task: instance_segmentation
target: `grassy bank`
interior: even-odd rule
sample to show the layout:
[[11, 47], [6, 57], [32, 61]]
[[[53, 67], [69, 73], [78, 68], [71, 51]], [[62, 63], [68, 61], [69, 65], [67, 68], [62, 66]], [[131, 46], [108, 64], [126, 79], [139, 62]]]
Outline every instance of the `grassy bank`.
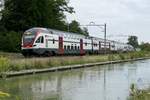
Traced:
[[12, 59], [20, 59], [25, 57], [20, 53], [10, 53], [4, 52], [0, 52], [0, 57], [5, 57], [11, 60]]
[[150, 57], [150, 53], [148, 52], [133, 52], [131, 53], [123, 53], [117, 54], [101, 55], [84, 56], [83, 56], [61, 57], [57, 57], [41, 58], [22, 58], [18, 59], [14, 57], [13, 59], [13, 57], [1, 56], [0, 59], [0, 74], [1, 72], [16, 71], [32, 69], [38, 69], [54, 67], [60, 66], [71, 65], [79, 64], [92, 63], [108, 61], [123, 60], [127, 59], [131, 59], [143, 57]]

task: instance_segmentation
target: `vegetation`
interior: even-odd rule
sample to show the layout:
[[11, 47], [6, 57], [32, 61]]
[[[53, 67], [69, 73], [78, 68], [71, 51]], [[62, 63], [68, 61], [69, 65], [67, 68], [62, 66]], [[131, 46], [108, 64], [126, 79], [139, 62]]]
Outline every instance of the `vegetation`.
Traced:
[[82, 64], [91, 63], [101, 62], [108, 61], [122, 60], [129, 59], [144, 57], [149, 57], [150, 55], [150, 53], [148, 52], [131, 52], [133, 53], [116, 54], [103, 55], [84, 56], [65, 57], [59, 57], [43, 58], [27, 58], [29, 59], [23, 58], [20, 59], [16, 58], [7, 58], [7, 56], [4, 56], [0, 58], [0, 66], [1, 64], [0, 68], [1, 72], [12, 71], [16, 71], [32, 69], [37, 69], [48, 68], [61, 66], [70, 65]]
[[56, 29], [66, 31], [68, 30], [68, 26], [69, 24], [70, 32], [75, 32], [81, 34], [87, 35], [89, 33], [88, 32], [86, 28], [82, 29], [81, 30], [79, 22], [75, 21], [73, 21], [70, 23], [65, 22], [66, 18], [65, 13], [70, 13], [70, 14], [74, 13], [73, 7], [68, 6], [69, 1], [67, 0], [5, 0], [5, 7], [3, 11], [2, 12], [2, 19], [0, 19], [0, 42], [1, 48], [0, 46], [0, 51], [11, 52], [20, 52], [21, 38], [22, 33], [26, 30], [33, 27], [43, 27]]
[[150, 51], [150, 43], [143, 43], [145, 42], [141, 43], [140, 47], [142, 51]]
[[128, 43], [126, 44], [129, 44], [133, 46], [135, 50], [136, 48], [137, 50], [137, 48], [142, 51], [150, 51], [150, 43], [147, 42], [147, 43], [142, 42], [140, 45], [138, 42], [138, 37], [136, 36], [130, 36], [128, 39]]
[[139, 47], [138, 38], [137, 36], [130, 36], [128, 39], [128, 43], [126, 43], [132, 45], [135, 49]]
[[0, 91], [0, 100], [12, 100], [12, 98], [15, 98], [15, 100], [22, 100], [20, 97], [12, 95], [8, 93]]
[[129, 100], [150, 100], [150, 89], [145, 90], [141, 90], [136, 88], [135, 84], [132, 84], [130, 88], [130, 95]]
[[10, 95], [10, 94], [2, 92], [1, 90], [0, 93], [0, 97], [9, 97]]
[[81, 29], [80, 26], [80, 25], [77, 21], [73, 20], [69, 25], [70, 29], [69, 27], [69, 31], [76, 33], [81, 33], [79, 34], [83, 33], [83, 34], [88, 36], [89, 34], [87, 28], [85, 28]]
[[17, 32], [11, 31], [13, 32], [1, 32], [0, 35], [0, 51], [11, 52], [20, 52], [21, 48], [21, 34]]
[[0, 91], [0, 100], [4, 100], [6, 98], [10, 97], [10, 94]]
[[7, 59], [8, 58], [0, 57], [0, 73], [5, 72], [9, 70], [8, 67], [9, 69], [9, 60]]
[[49, 27], [57, 29], [64, 29], [65, 23], [64, 18], [65, 20], [65, 16], [64, 12], [72, 13], [74, 12], [72, 7], [69, 7], [68, 4], [67, 0], [31, 0], [5, 0], [5, 8], [2, 15], [2, 21], [1, 21], [4, 25], [4, 26], [7, 30], [16, 31], [23, 31], [29, 28], [37, 26], [42, 27]]

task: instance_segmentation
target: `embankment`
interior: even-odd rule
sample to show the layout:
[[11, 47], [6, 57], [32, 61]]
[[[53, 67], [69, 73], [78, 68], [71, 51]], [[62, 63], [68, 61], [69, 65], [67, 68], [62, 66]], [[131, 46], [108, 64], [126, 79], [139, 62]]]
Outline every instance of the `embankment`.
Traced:
[[131, 53], [125, 53], [115, 54], [90, 56], [82, 56], [64, 57], [60, 57], [42, 58], [28, 58], [16, 59], [4, 57], [0, 57], [0, 76], [3, 77], [7, 77], [18, 76], [22, 75], [39, 73], [48, 72], [60, 71], [64, 70], [80, 68], [87, 67], [89, 67], [97, 65], [101, 65], [118, 63], [132, 61], [138, 60], [149, 59], [150, 55], [150, 53], [148, 52], [133, 52]]

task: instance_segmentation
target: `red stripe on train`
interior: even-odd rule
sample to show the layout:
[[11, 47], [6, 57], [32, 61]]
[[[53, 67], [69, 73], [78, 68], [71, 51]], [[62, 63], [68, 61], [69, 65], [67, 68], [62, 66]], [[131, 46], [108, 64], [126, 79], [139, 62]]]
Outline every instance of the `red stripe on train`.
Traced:
[[84, 49], [83, 48], [83, 39], [80, 39], [80, 55], [84, 55], [85, 53]]
[[64, 54], [63, 41], [63, 37], [59, 37], [59, 54], [62, 55]]

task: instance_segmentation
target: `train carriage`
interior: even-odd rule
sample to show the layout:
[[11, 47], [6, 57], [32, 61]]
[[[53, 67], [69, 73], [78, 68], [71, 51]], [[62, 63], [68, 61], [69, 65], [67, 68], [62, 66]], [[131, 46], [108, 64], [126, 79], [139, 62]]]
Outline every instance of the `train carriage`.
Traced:
[[41, 55], [45, 56], [62, 55], [76, 55], [95, 54], [102, 54], [105, 50], [108, 54], [111, 51], [130, 51], [132, 50], [132, 46], [122, 43], [114, 41], [108, 40], [106, 40], [106, 47], [104, 39], [93, 37], [82, 35], [74, 33], [70, 33], [56, 30], [44, 28], [33, 28], [24, 32], [22, 39], [22, 54], [25, 56], [36, 55], [41, 56]]

